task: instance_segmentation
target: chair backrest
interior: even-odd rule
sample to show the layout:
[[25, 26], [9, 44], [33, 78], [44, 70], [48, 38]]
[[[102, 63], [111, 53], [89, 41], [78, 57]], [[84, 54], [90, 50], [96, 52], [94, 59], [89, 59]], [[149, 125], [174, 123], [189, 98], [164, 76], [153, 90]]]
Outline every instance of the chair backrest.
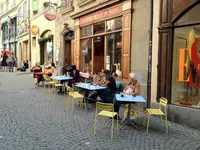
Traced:
[[43, 76], [45, 81], [51, 81], [51, 78], [47, 76]]
[[160, 103], [160, 110], [162, 105], [163, 107], [164, 105], [165, 111], [166, 112], [168, 101], [166, 98], [161, 97], [160, 100], [159, 105]]
[[114, 105], [112, 104], [104, 103], [98, 102], [96, 102], [96, 108], [97, 112], [99, 110], [104, 110], [114, 112]]
[[87, 73], [80, 72], [79, 74], [81, 78], [85, 78], [84, 79], [85, 84], [87, 81], [88, 78], [89, 80], [90, 75]]

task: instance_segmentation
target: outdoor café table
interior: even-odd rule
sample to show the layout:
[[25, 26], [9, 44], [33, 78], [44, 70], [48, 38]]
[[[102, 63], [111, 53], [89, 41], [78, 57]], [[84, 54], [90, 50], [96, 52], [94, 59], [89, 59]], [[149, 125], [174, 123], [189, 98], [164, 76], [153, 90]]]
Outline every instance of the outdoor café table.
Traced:
[[[74, 77], [66, 76], [52, 76], [49, 78], [59, 81], [59, 83], [64, 80], [72, 80], [73, 78]], [[65, 81], [64, 84], [65, 85]], [[63, 87], [65, 88], [65, 86]], [[66, 89], [64, 89], [64, 90], [65, 90]]]
[[137, 129], [139, 129], [135, 126], [135, 122], [134, 124], [130, 119], [130, 113], [131, 105], [129, 104], [133, 103], [138, 103], [138, 110], [140, 109], [139, 106], [140, 107], [139, 103], [144, 103], [147, 101], [141, 96], [134, 96], [125, 94], [124, 93], [122, 98], [121, 94], [116, 94], [115, 96], [117, 101], [121, 102], [126, 103], [128, 104], [128, 116], [127, 118], [121, 126], [120, 128], [121, 128], [126, 124], [131, 124]]
[[74, 86], [81, 88], [85, 90], [94, 91], [104, 90], [108, 87], [100, 86], [96, 86], [92, 85], [89, 83], [79, 83], [81, 84], [77, 84]]

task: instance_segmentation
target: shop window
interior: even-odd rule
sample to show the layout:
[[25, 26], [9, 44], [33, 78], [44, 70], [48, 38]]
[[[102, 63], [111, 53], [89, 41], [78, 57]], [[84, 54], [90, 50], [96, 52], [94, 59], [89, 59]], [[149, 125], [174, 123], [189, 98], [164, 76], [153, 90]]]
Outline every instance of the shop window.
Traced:
[[172, 87], [171, 91], [172, 95], [171, 99], [173, 104], [175, 104], [192, 107], [200, 108], [200, 70], [199, 66], [200, 62], [200, 22], [199, 25], [190, 25], [189, 23], [199, 22], [200, 18], [195, 15], [196, 13], [197, 15], [200, 10], [200, 5], [197, 5], [192, 9], [180, 18], [175, 24], [178, 25], [184, 24], [188, 24], [188, 26], [184, 27], [178, 27], [174, 29], [174, 43], [173, 52], [172, 75]]
[[81, 37], [85, 37], [93, 35], [92, 34], [92, 25], [84, 27], [81, 28]]
[[106, 31], [108, 32], [122, 29], [122, 17], [118, 17], [120, 18], [117, 18], [110, 20], [106, 22]]
[[107, 46], [106, 63], [106, 69], [108, 69], [112, 71], [113, 72], [115, 72], [117, 70], [121, 70], [120, 65], [121, 67], [121, 57], [122, 43], [121, 45], [122, 41], [122, 32], [117, 32], [119, 33], [115, 33], [113, 34], [107, 35]]
[[90, 66], [91, 68], [92, 64], [92, 39], [90, 38], [82, 40], [81, 41], [81, 53], [82, 51], [81, 56], [81, 65], [82, 71], [86, 71], [87, 67]]
[[94, 25], [94, 34], [98, 34], [106, 32], [105, 31], [105, 22], [100, 22], [102, 23], [98, 23]]

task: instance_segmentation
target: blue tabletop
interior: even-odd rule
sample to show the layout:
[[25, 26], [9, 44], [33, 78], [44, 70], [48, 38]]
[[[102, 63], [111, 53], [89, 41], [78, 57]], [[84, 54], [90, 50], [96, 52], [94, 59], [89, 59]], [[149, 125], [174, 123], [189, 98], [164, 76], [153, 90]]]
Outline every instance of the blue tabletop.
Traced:
[[146, 102], [146, 100], [141, 96], [135, 96], [135, 97], [131, 95], [122, 94], [125, 96], [123, 97], [122, 98], [120, 94], [116, 94], [115, 96], [117, 101], [126, 102]]
[[108, 87], [99, 86], [95, 86], [88, 83], [79, 83], [81, 84], [76, 84], [75, 86], [85, 89], [93, 91], [102, 90], [106, 89]]
[[52, 79], [57, 80], [70, 80], [74, 78], [67, 76], [66, 76], [51, 76]]

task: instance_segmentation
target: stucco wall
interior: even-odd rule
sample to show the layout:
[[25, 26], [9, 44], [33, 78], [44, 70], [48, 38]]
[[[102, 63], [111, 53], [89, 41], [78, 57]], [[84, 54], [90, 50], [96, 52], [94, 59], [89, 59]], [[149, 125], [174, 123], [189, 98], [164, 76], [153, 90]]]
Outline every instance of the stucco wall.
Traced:
[[152, 49], [152, 72], [151, 89], [151, 100], [152, 102], [156, 102], [157, 90], [157, 72], [158, 56], [158, 32], [159, 20], [160, 0], [156, 0], [154, 3], [154, 7], [153, 22], [153, 32]]
[[139, 82], [142, 83], [143, 92], [142, 95], [143, 96], [146, 98], [147, 88], [147, 84], [146, 86], [147, 80], [148, 61], [149, 41], [149, 37], [150, 17], [150, 1], [144, 0], [140, 0], [138, 1], [133, 1], [133, 7], [132, 26], [132, 31], [131, 50], [131, 72], [135, 72], [137, 75]]

